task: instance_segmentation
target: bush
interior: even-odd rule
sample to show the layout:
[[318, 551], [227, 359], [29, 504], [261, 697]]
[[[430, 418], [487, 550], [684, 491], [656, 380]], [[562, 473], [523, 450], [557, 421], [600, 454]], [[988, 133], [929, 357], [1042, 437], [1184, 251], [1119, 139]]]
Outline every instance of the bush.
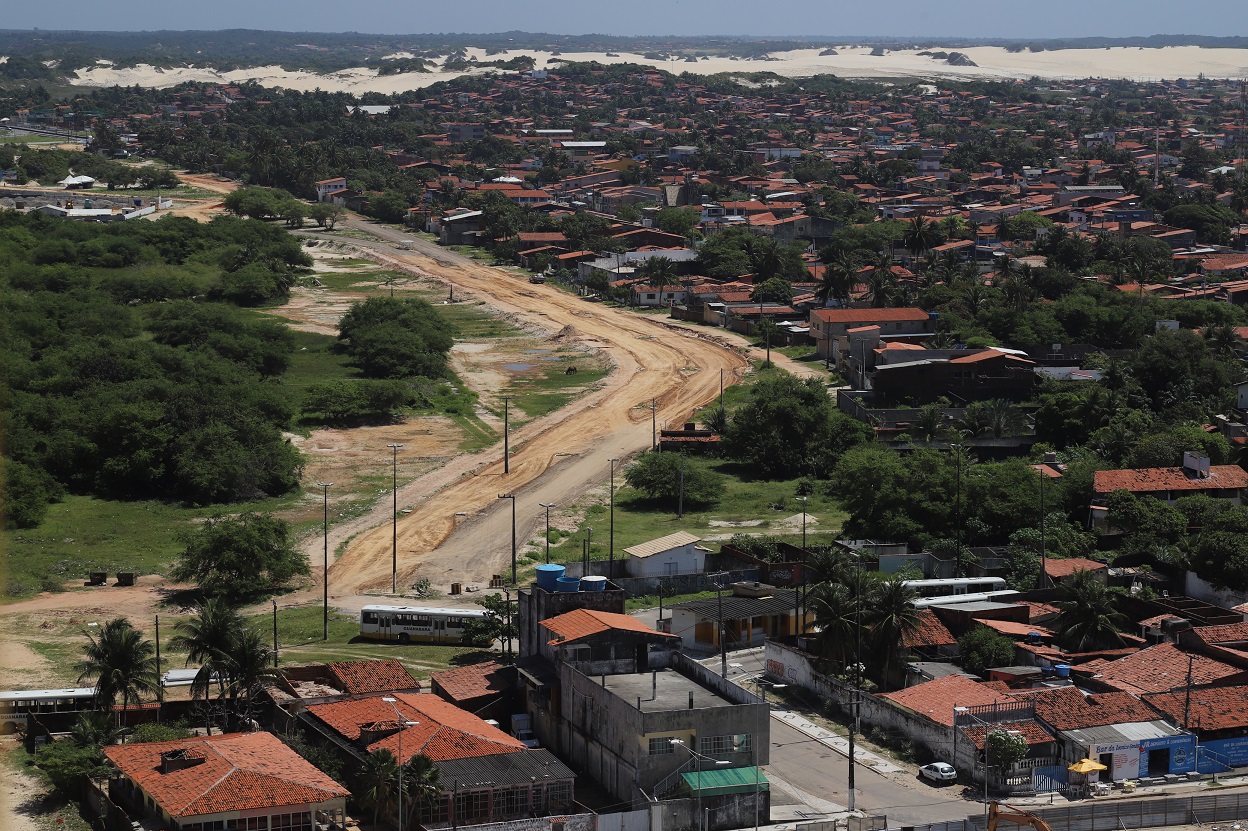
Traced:
[[704, 461], [674, 453], [652, 452], [643, 453], [625, 472], [625, 482], [651, 499], [670, 502], [675, 508], [683, 492], [684, 505], [705, 507], [717, 504], [725, 489], [726, 477], [710, 468]]

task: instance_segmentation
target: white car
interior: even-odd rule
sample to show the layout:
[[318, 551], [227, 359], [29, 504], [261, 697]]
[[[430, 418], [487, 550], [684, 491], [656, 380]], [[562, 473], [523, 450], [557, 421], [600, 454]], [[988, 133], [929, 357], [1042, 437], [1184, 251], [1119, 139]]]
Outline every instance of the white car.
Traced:
[[957, 781], [957, 772], [953, 766], [945, 762], [935, 762], [920, 767], [919, 772], [921, 777], [940, 783], [953, 781]]

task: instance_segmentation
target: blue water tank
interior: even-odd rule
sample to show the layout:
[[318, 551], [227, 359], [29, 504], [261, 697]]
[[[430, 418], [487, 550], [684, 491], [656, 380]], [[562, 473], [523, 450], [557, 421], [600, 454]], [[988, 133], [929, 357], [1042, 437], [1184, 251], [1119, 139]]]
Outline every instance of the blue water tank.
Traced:
[[559, 577], [556, 581], [555, 592], [579, 592], [581, 580], [577, 577]]
[[604, 591], [607, 582], [607, 578], [602, 576], [587, 576], [581, 579], [581, 590], [587, 592]]
[[1054, 667], [1058, 678], [1069, 678], [1070, 674], [1071, 665], [1059, 664]]
[[543, 564], [536, 567], [536, 585], [540, 588], [547, 591], [555, 591], [557, 580], [563, 576], [565, 572], [565, 566], [557, 564]]

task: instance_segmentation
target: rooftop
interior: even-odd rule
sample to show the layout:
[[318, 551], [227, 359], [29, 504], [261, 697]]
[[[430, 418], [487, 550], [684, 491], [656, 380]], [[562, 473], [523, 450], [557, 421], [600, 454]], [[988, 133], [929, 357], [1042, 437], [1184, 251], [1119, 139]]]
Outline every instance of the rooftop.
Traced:
[[917, 625], [914, 630], [903, 634], [903, 645], [907, 648], [930, 647], [952, 645], [958, 643], [944, 623], [940, 621], [931, 609], [923, 609], [917, 615]]
[[1024, 696], [1034, 701], [1036, 716], [1056, 730], [1067, 730], [1138, 721], [1146, 721], [1154, 718], [1150, 709], [1134, 696], [1123, 692], [1112, 692], [1087, 695], [1073, 685], [1053, 688], [1021, 691], [1014, 694], [1020, 697]]
[[1213, 731], [1242, 728], [1248, 726], [1248, 686], [1226, 686], [1190, 690], [1190, 699], [1185, 691], [1147, 695], [1144, 700], [1181, 726], [1184, 722], [1184, 713], [1187, 712], [1187, 724], [1193, 728], [1206, 731]]
[[725, 619], [739, 619], [764, 615], [782, 614], [795, 611], [796, 593], [793, 589], [771, 589], [770, 595], [759, 597], [737, 596], [724, 592], [722, 599], [712, 598], [686, 601], [670, 605], [669, 609], [687, 611], [702, 618], [719, 617], [722, 601], [722, 614]]
[[[132, 780], [172, 817], [187, 817], [229, 812], [321, 803], [349, 795], [348, 790], [305, 760], [269, 732], [238, 733], [161, 742], [137, 743], [104, 747], [105, 756], [124, 774]], [[163, 773], [162, 754], [179, 751], [197, 762]]]
[[437, 687], [445, 697], [453, 701], [465, 701], [506, 692], [510, 688], [515, 676], [515, 669], [501, 664], [496, 661], [487, 661], [482, 663], [436, 672], [430, 676], [431, 683]]
[[680, 547], [700, 542], [701, 538], [688, 532], [680, 531], [623, 549], [633, 558], [645, 558]]
[[1171, 643], [1161, 643], [1116, 660], [1096, 663], [1095, 669], [1102, 683], [1133, 694], [1165, 692], [1188, 684], [1189, 671], [1192, 685], [1208, 684], [1243, 671], [1238, 668], [1207, 657], [1183, 652]]
[[1106, 564], [1086, 558], [1078, 557], [1059, 559], [1046, 557], [1045, 566], [1046, 575], [1054, 579], [1061, 579], [1081, 571], [1100, 571], [1108, 568]]
[[578, 609], [540, 622], [540, 625], [556, 636], [549, 643], [572, 641], [593, 635], [615, 630], [637, 632], [662, 637], [669, 637], [663, 633], [660, 633], [633, 617], [629, 615], [585, 609]]
[[640, 698], [640, 712], [649, 713], [689, 709], [689, 698], [692, 693], [694, 709], [702, 709], [735, 706], [733, 702], [702, 686], [691, 679], [673, 670], [664, 669], [651, 672], [610, 675], [605, 676], [604, 687], [631, 705], [636, 706]]
[[937, 722], [952, 727], [954, 722], [954, 707], [970, 707], [1010, 702], [1005, 685], [998, 683], [980, 683], [961, 675], [948, 675], [943, 677], [891, 693], [879, 694], [879, 698], [886, 699]]
[[1248, 488], [1248, 472], [1236, 465], [1210, 465], [1208, 477], [1201, 477], [1182, 467], [1097, 471], [1094, 475], [1094, 493], [1106, 494], [1121, 490], [1132, 492], [1177, 491], [1197, 491], [1215, 489]]
[[398, 660], [371, 660], [332, 662], [325, 664], [329, 671], [340, 683], [342, 689], [350, 695], [410, 689], [418, 689], [420, 685], [403, 666]]

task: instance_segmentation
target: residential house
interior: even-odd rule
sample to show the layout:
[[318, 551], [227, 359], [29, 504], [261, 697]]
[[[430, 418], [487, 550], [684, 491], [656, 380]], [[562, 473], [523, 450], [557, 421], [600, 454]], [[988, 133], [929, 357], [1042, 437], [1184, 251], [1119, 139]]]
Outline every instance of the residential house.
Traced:
[[684, 531], [671, 534], [626, 548], [625, 552], [628, 556], [626, 568], [630, 577], [658, 577], [702, 573], [705, 569], [705, 557], [707, 549], [699, 545], [701, 538]]
[[849, 350], [848, 330], [869, 326], [879, 327], [881, 337], [893, 340], [929, 336], [936, 331], [936, 319], [921, 308], [882, 309], [867, 308], [861, 309], [815, 309], [810, 312], [810, 334], [815, 340], [816, 350], [820, 358], [840, 363]]
[[994, 348], [968, 351], [956, 358], [923, 358], [876, 367], [871, 385], [875, 393], [874, 406], [893, 406], [905, 403], [916, 405], [930, 403], [942, 397], [962, 402], [993, 399], [1020, 401], [1030, 394], [1036, 383], [1033, 361], [1016, 354]]
[[430, 677], [430, 691], [459, 708], [488, 720], [492, 719], [502, 722], [512, 714], [519, 711], [515, 702], [517, 686], [516, 668], [493, 660], [432, 673]]
[[337, 199], [348, 189], [347, 185], [347, 181], [345, 177], [330, 178], [332, 179], [322, 180], [314, 183], [318, 202], [329, 202], [340, 205], [343, 203]]
[[670, 616], [659, 623], [665, 630], [680, 637], [685, 650], [709, 652], [762, 645], [766, 639], [798, 634], [797, 591], [756, 583], [735, 583], [719, 597], [687, 601], [669, 606]]
[[1209, 458], [1193, 452], [1185, 452], [1182, 465], [1178, 467], [1098, 471], [1094, 474], [1092, 515], [1093, 525], [1104, 535], [1118, 532], [1105, 524], [1107, 509], [1103, 502], [1109, 495], [1118, 491], [1125, 491], [1137, 496], [1149, 495], [1172, 505], [1180, 498], [1200, 494], [1213, 498], [1229, 500], [1234, 505], [1242, 505], [1242, 490], [1248, 486], [1248, 472], [1236, 465], [1211, 465]]
[[1209, 687], [1146, 695], [1143, 700], [1175, 725], [1195, 733], [1199, 740], [1196, 750], [1196, 769], [1203, 773], [1225, 772], [1233, 767], [1248, 766], [1248, 685], [1234, 686]]
[[578, 609], [541, 622], [546, 640], [540, 649], [541, 655], [554, 664], [569, 662], [576, 663], [589, 673], [642, 672], [650, 668], [650, 653], [669, 651], [674, 647], [675, 636], [656, 631], [630, 615], [583, 609]]
[[103, 747], [104, 755], [117, 772], [109, 784], [109, 797], [135, 817], [149, 817], [154, 826], [185, 831], [211, 831], [215, 829], [281, 829], [285, 831], [310, 831], [344, 821], [348, 790], [300, 756], [269, 732], [255, 732], [196, 737], [171, 741], [133, 743]]

